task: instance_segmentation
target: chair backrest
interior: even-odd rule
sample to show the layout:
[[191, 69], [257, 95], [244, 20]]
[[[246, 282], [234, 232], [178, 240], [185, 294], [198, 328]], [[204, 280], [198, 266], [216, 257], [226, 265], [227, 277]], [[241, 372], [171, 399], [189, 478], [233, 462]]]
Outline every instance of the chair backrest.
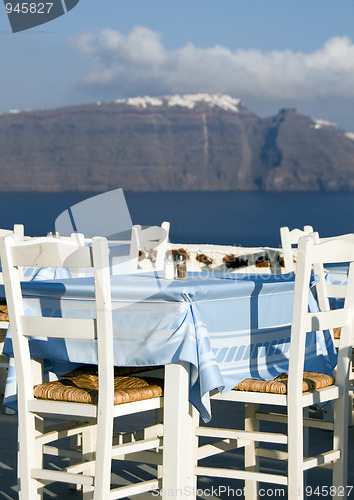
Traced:
[[[65, 339], [88, 339], [97, 343], [98, 359], [99, 389], [103, 396], [108, 394], [113, 402], [113, 331], [111, 311], [111, 298], [108, 247], [107, 240], [101, 237], [93, 238], [91, 246], [81, 246], [76, 236], [70, 239], [44, 238], [33, 238], [27, 241], [18, 242], [10, 235], [0, 240], [0, 247], [2, 258], [5, 290], [9, 314], [17, 380], [18, 384], [19, 405], [25, 405], [28, 400], [33, 399], [33, 385], [42, 382], [40, 364], [31, 358], [28, 337], [47, 337]], [[27, 315], [21, 290], [19, 267], [23, 266], [30, 267], [93, 268], [95, 287], [95, 318], [91, 319], [33, 316]]]
[[283, 253], [284, 263], [285, 272], [295, 272], [294, 255], [293, 247], [296, 248], [300, 237], [305, 236], [313, 232], [313, 227], [309, 225], [305, 225], [303, 230], [295, 228], [296, 229], [291, 230], [286, 226], [280, 228], [280, 232], [281, 244]]
[[138, 259], [139, 252], [147, 253], [152, 263], [153, 269], [159, 270], [163, 269], [166, 250], [169, 239], [170, 222], [165, 221], [159, 226], [152, 226], [144, 228], [140, 225], [133, 226], [131, 246], [131, 260]]
[[[291, 333], [291, 341], [289, 357], [289, 384], [288, 388], [289, 398], [300, 398], [302, 390], [302, 377], [304, 366], [305, 345], [309, 332], [322, 331], [338, 328], [342, 329], [338, 354], [338, 363], [336, 373], [336, 383], [347, 387], [349, 376], [349, 365], [351, 358], [353, 330], [354, 302], [354, 240], [334, 240], [318, 243], [310, 236], [300, 238], [298, 247], [293, 310]], [[319, 312], [310, 312], [310, 303], [309, 284], [313, 268], [324, 263], [340, 263], [349, 261], [348, 285], [345, 291], [344, 304], [341, 309], [332, 310], [319, 308]]]

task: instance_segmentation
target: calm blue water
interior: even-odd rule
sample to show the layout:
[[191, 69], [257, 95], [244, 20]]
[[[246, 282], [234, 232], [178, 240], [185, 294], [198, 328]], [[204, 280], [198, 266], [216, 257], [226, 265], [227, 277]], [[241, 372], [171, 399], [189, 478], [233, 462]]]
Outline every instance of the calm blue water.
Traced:
[[[201, 243], [228, 244], [244, 246], [280, 246], [279, 229], [282, 225], [287, 225], [291, 228], [310, 224], [323, 236], [336, 235], [354, 231], [354, 193], [265, 193], [243, 192], [200, 192], [196, 193], [125, 193], [133, 224], [154, 225], [166, 220], [171, 222], [170, 242], [181, 243]], [[23, 223], [27, 235], [44, 235], [50, 230], [54, 230], [54, 223], [57, 216], [72, 205], [97, 193], [3, 193], [0, 197], [0, 228], [12, 228], [14, 223]]]

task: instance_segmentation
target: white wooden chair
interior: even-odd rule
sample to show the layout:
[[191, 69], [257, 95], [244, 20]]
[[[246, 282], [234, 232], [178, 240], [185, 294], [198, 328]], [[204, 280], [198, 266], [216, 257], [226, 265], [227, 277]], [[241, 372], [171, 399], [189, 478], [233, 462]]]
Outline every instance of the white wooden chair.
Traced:
[[[17, 243], [11, 235], [0, 240], [4, 279], [10, 320], [18, 390], [19, 490], [20, 500], [33, 500], [41, 498], [43, 486], [56, 481], [83, 486], [84, 499], [93, 498], [97, 500], [120, 498], [156, 489], [158, 485], [158, 478], [111, 490], [111, 463], [113, 459], [123, 460], [127, 454], [144, 450], [144, 462], [148, 450], [153, 450], [157, 464], [161, 463], [161, 454], [157, 452], [161, 445], [162, 424], [143, 430], [143, 439], [134, 441], [129, 434], [127, 441], [122, 437], [119, 445], [112, 445], [113, 420], [117, 417], [152, 410], [159, 410], [163, 403], [161, 384], [137, 377], [114, 376], [113, 355], [113, 334], [109, 268], [107, 239], [103, 238], [93, 238], [92, 247], [80, 246], [76, 239], [37, 238]], [[36, 316], [26, 316], [20, 285], [19, 266], [93, 268], [95, 285], [95, 319], [63, 318]], [[53, 382], [44, 382], [41, 360], [31, 359], [28, 336], [79, 340], [96, 342], [98, 359], [98, 378], [90, 369], [86, 375], [75, 374]], [[76, 463], [60, 470], [48, 466], [43, 456], [61, 454], [53, 442], [62, 437], [71, 437], [77, 434], [82, 435], [82, 448], [76, 453], [70, 450], [71, 463], [77, 457]], [[53, 423], [53, 418], [67, 419], [67, 422], [47, 426], [47, 421]]]
[[286, 273], [293, 272], [295, 271], [294, 252], [295, 251], [300, 237], [305, 236], [313, 232], [313, 227], [309, 225], [305, 225], [303, 230], [295, 228], [296, 229], [291, 230], [286, 226], [280, 228], [280, 234], [284, 263], [284, 268]]
[[[346, 489], [348, 460], [348, 410], [349, 368], [352, 351], [354, 303], [354, 242], [344, 241], [331, 241], [321, 244], [315, 244], [313, 238], [308, 236], [300, 239], [298, 249], [291, 334], [289, 371], [285, 378], [285, 383], [278, 379], [267, 382], [251, 379], [247, 379], [225, 394], [217, 392], [211, 398], [218, 401], [240, 402], [245, 404], [245, 421], [243, 430], [196, 427], [196, 436], [212, 437], [230, 441], [214, 445], [214, 455], [227, 446], [244, 448], [244, 468], [238, 469], [232, 466], [228, 469], [201, 467], [197, 460], [196, 475], [241, 479], [245, 481], [245, 499], [257, 498], [258, 482], [287, 485], [289, 499], [305, 498], [304, 483], [304, 472], [319, 466], [333, 467], [333, 498], [345, 498], [347, 493]], [[351, 262], [350, 266], [344, 308], [336, 310], [326, 310], [313, 313], [309, 313], [309, 283], [313, 264], [330, 262]], [[336, 327], [342, 327], [335, 380], [329, 375], [303, 373], [306, 336], [306, 332], [324, 330]], [[305, 426], [333, 430], [333, 448], [315, 456], [304, 456], [304, 430]], [[325, 422], [321, 419], [309, 418], [304, 417], [305, 410], [310, 406], [329, 401], [334, 402], [334, 423]], [[261, 469], [260, 456], [278, 460], [287, 460], [286, 473], [276, 474], [273, 469]], [[261, 420], [275, 423], [275, 433], [259, 429]], [[285, 413], [269, 413], [269, 405], [273, 405], [285, 408]], [[200, 447], [198, 451], [198, 459], [209, 456], [210, 452]], [[279, 423], [286, 421], [287, 425], [285, 429]], [[260, 443], [267, 443], [265, 449], [260, 447]], [[286, 449], [279, 449], [279, 444], [285, 445]]]
[[169, 239], [170, 223], [166, 221], [159, 226], [151, 226], [144, 228], [140, 225], [133, 225], [131, 244], [131, 263], [136, 262], [136, 269], [138, 266], [139, 253], [146, 254], [151, 263], [151, 267], [155, 270], [161, 270], [163, 269], [167, 246]]

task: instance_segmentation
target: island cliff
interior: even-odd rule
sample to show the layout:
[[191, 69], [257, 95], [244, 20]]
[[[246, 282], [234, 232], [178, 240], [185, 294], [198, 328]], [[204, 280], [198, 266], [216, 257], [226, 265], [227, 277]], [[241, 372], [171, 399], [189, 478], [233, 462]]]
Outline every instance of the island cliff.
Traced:
[[299, 114], [293, 109], [282, 109], [275, 116], [260, 118], [249, 110], [237, 99], [223, 95], [195, 94], [155, 98], [148, 97], [74, 106], [57, 109], [20, 112], [15, 110], [0, 115], [0, 191], [103, 191], [121, 187], [128, 191], [239, 190], [263, 191], [334, 190], [354, 190], [354, 135], [345, 133], [334, 124]]

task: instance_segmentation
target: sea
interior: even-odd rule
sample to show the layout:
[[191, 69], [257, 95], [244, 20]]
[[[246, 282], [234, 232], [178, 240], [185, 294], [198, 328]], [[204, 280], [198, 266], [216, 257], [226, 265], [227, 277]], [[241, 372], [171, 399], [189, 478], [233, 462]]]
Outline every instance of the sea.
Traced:
[[[311, 225], [324, 237], [354, 232], [354, 192], [294, 192], [272, 193], [246, 192], [156, 192], [142, 193], [124, 192], [125, 197], [133, 224], [141, 224], [142, 226], [159, 225], [165, 220], [171, 222], [170, 239], [171, 243], [232, 245], [247, 247], [269, 247], [278, 248], [280, 244], [279, 228], [286, 225], [291, 228]], [[97, 194], [80, 192], [54, 193], [23, 193], [1, 193], [0, 198], [0, 228], [11, 229], [15, 223], [25, 224], [25, 235], [39, 236], [55, 230], [55, 220], [60, 213], [79, 202]]]

